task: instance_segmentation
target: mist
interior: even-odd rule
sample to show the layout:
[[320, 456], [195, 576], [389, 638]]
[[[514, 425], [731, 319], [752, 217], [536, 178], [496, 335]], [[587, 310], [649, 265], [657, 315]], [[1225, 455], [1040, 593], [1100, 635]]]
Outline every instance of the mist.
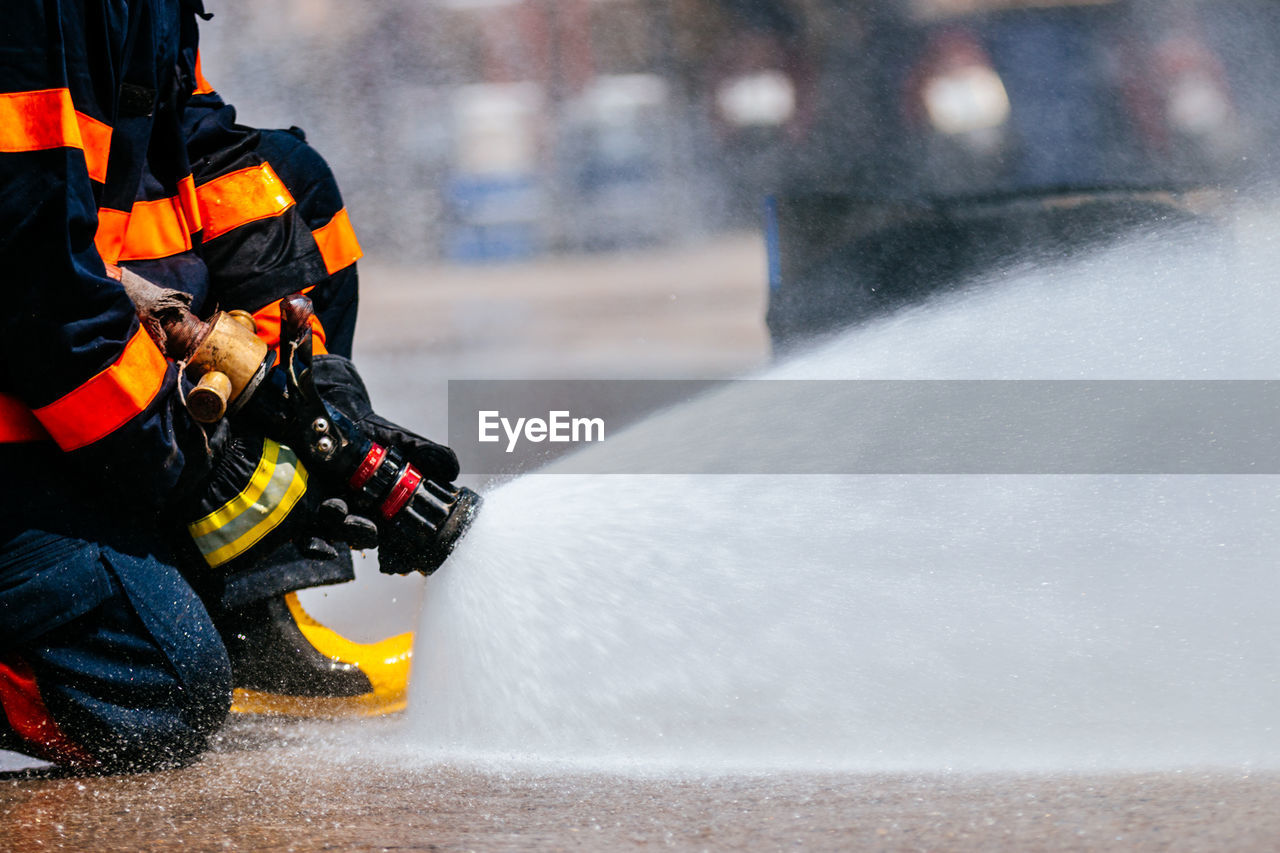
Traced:
[[[724, 471], [716, 426], [751, 420], [758, 443], [732, 452], [810, 461], [833, 433], [880, 429], [881, 414], [817, 405], [802, 411], [757, 408], [749, 387], [734, 385], [663, 413], [558, 467], [614, 473], [595, 477], [545, 470], [493, 490], [483, 516], [445, 569], [427, 584], [407, 750], [438, 760], [624, 768], [850, 770], [1140, 770], [1197, 767], [1275, 768], [1280, 747], [1271, 721], [1280, 698], [1272, 668], [1280, 642], [1268, 602], [1275, 601], [1280, 481], [1274, 476], [627, 476], [627, 466], [660, 454], [679, 470]], [[1275, 378], [1278, 351], [1267, 321], [1280, 306], [1269, 274], [1277, 258], [1270, 240], [1237, 245], [1240, 279], [1225, 280], [1206, 246], [1177, 233], [1147, 237], [1067, 266], [1033, 268], [841, 335], [762, 374], [760, 378]], [[1114, 436], [1116, 463], [1132, 445]]]

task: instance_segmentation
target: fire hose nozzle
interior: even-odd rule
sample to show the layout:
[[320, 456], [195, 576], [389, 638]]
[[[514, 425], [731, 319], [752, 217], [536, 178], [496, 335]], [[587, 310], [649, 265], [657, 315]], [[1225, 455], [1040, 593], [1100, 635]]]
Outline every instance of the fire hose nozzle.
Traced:
[[[380, 535], [380, 569], [385, 573], [404, 574], [414, 571], [429, 575], [439, 568], [469, 527], [482, 503], [481, 497], [471, 489], [429, 479], [403, 458], [398, 451], [365, 439], [361, 453], [333, 460], [337, 470], [349, 473], [345, 483], [357, 506], [365, 509], [370, 517], [377, 516]], [[355, 429], [340, 412], [329, 410], [327, 418], [318, 418], [312, 422], [312, 430], [321, 432], [325, 438], [336, 422], [346, 425], [342, 432], [354, 435]]]
[[380, 549], [380, 556], [392, 565], [379, 565], [383, 572], [402, 574], [416, 571], [429, 576], [443, 564], [472, 524], [483, 501], [480, 495], [471, 489], [424, 479], [418, 485], [407, 503], [387, 521], [390, 526], [388, 541], [398, 543], [392, 548]]

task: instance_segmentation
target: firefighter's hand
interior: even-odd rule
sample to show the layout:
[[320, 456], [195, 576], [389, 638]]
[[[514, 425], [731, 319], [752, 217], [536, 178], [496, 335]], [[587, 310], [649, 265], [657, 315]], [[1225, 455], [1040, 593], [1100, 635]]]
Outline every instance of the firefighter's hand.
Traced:
[[253, 433], [233, 435], [223, 426], [216, 451], [216, 461], [209, 475], [183, 503], [180, 514], [191, 539], [207, 566], [233, 568], [251, 564], [257, 555], [267, 555], [284, 542], [292, 539], [303, 553], [316, 558], [332, 558], [339, 554], [333, 543], [342, 542], [357, 548], [369, 548], [377, 545], [377, 526], [370, 520], [350, 513], [345, 502], [321, 491], [290, 447]]
[[364, 383], [350, 360], [336, 355], [319, 355], [313, 359], [313, 372], [317, 390], [323, 399], [358, 425], [373, 440], [385, 447], [394, 448], [411, 464], [429, 479], [442, 483], [451, 483], [460, 474], [457, 456], [449, 447], [439, 444], [389, 421], [374, 412]]
[[333, 559], [340, 555], [333, 542], [342, 542], [356, 550], [370, 549], [378, 546], [378, 528], [372, 520], [351, 513], [344, 499], [334, 497], [321, 501], [310, 535], [299, 543], [303, 553], [312, 557]]

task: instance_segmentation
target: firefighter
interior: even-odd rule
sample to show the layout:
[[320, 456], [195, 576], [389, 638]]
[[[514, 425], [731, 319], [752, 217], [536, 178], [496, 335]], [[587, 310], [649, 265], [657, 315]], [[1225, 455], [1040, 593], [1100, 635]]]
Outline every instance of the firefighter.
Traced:
[[183, 295], [197, 314], [234, 307], [252, 313], [257, 334], [271, 347], [279, 344], [282, 297], [305, 290], [317, 309], [312, 324], [318, 383], [381, 443], [397, 446], [427, 477], [449, 483], [459, 473], [453, 452], [375, 416], [350, 358], [356, 312], [359, 247], [331, 172], [299, 132], [243, 128], [201, 73], [196, 19], [208, 17], [200, 0], [136, 0], [126, 5], [57, 0], [7, 7], [0, 72], [0, 266], [4, 271], [0, 321], [0, 706], [0, 746], [77, 768], [142, 769], [185, 763], [200, 753], [228, 711], [337, 715], [390, 713], [404, 706], [412, 638], [408, 633], [366, 646], [352, 642], [311, 619], [297, 602], [297, 589], [352, 579], [351, 547], [373, 547], [378, 527], [326, 492], [287, 445], [235, 423], [198, 424], [184, 405], [192, 380], [152, 339], [120, 282], [123, 270]]

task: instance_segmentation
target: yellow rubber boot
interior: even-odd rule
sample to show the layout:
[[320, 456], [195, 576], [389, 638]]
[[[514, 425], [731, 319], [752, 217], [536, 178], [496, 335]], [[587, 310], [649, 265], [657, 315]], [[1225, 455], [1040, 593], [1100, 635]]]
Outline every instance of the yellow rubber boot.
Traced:
[[411, 631], [369, 644], [356, 643], [316, 621], [302, 607], [295, 592], [264, 601], [236, 614], [222, 631], [232, 662], [234, 688], [232, 713], [334, 718], [378, 716], [402, 711], [406, 706], [414, 635]]

